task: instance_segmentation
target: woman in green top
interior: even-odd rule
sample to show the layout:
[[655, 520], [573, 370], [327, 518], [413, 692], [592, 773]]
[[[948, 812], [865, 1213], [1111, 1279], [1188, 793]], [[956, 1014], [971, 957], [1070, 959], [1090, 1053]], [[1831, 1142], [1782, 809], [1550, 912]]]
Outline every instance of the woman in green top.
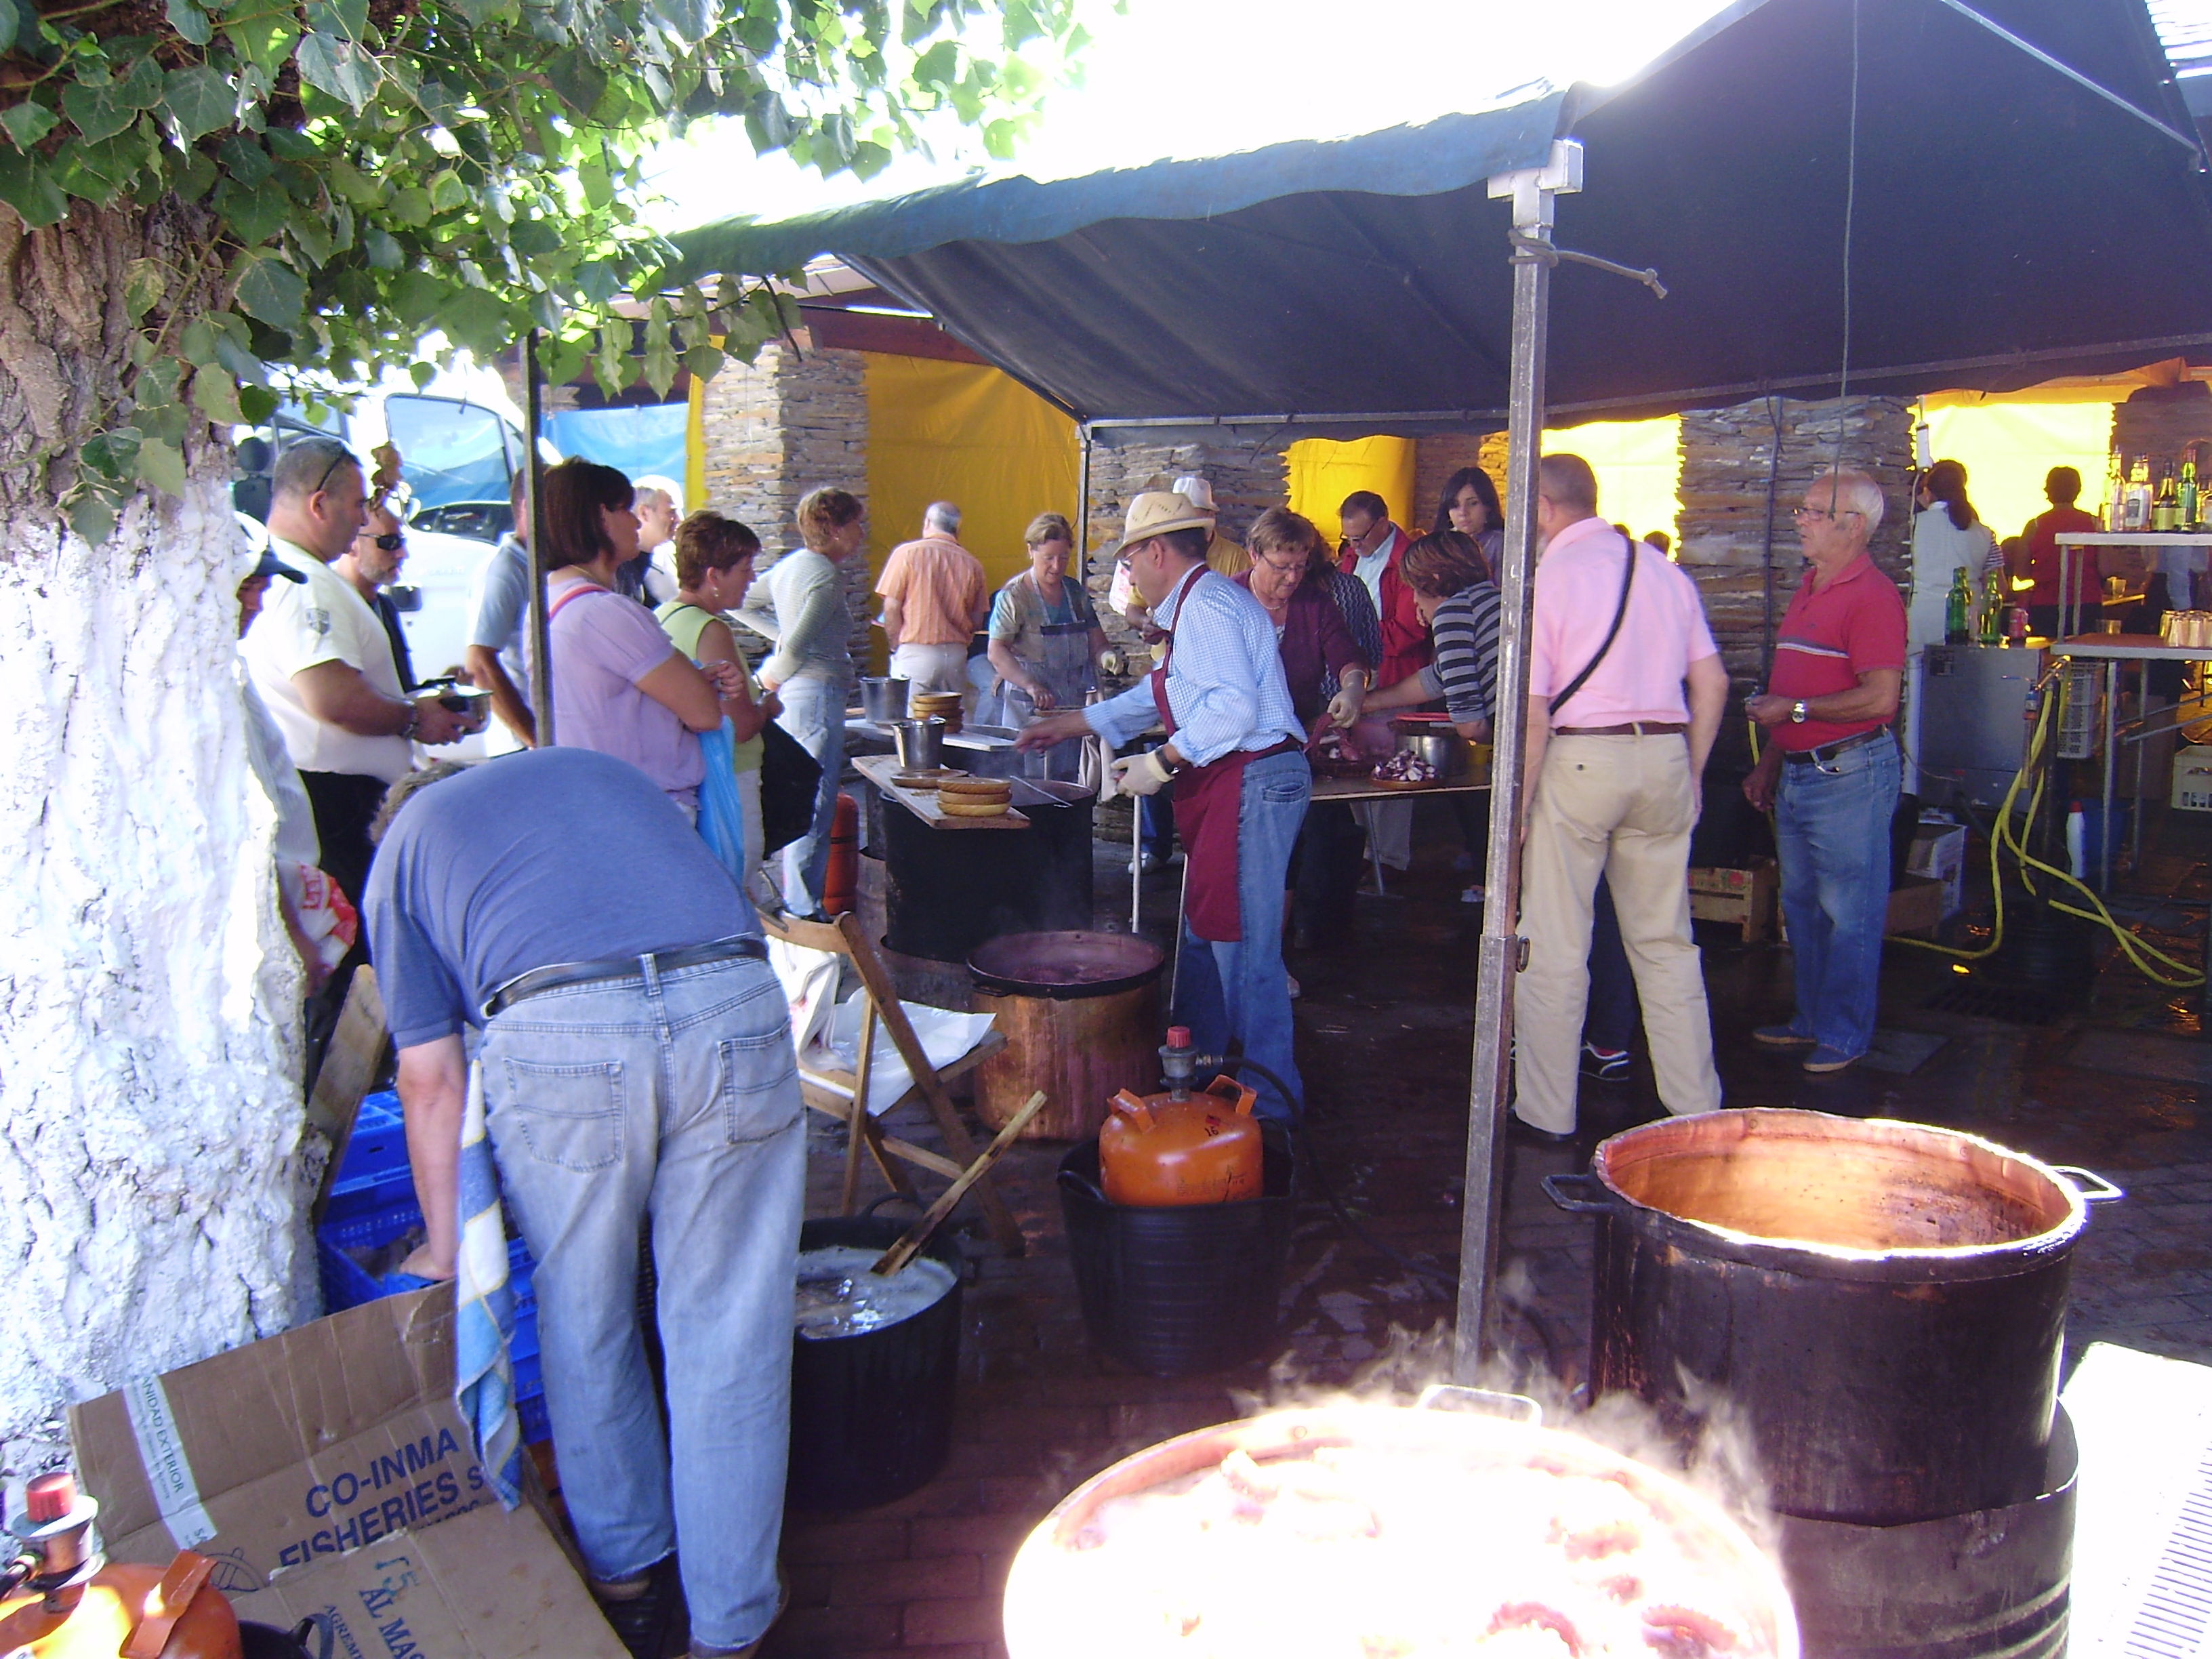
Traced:
[[[745, 666], [722, 612], [736, 609], [751, 584], [760, 541], [748, 527], [708, 508], [689, 514], [676, 531], [674, 540], [678, 589], [675, 598], [656, 608], [655, 615], [675, 647], [703, 667], [721, 661]], [[760, 881], [763, 836], [760, 789], [763, 726], [781, 710], [775, 693], [757, 694], [749, 675], [740, 678], [737, 695], [722, 702], [734, 734], [734, 766], [744, 815], [746, 893], [757, 902], [769, 891]]]

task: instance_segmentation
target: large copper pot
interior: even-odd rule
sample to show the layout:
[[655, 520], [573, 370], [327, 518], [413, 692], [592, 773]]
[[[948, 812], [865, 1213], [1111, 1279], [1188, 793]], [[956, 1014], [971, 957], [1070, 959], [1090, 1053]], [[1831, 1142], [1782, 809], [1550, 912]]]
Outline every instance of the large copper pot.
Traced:
[[[1097, 1546], [1100, 1511], [1108, 1503], [1212, 1471], [1238, 1453], [1264, 1470], [1307, 1459], [1322, 1447], [1369, 1447], [1419, 1457], [1451, 1504], [1469, 1515], [1497, 1512], [1485, 1483], [1493, 1474], [1524, 1481], [1529, 1470], [1614, 1483], [1650, 1510], [1687, 1559], [1704, 1564], [1727, 1589], [1726, 1615], [1748, 1639], [1729, 1659], [1798, 1659], [1798, 1626], [1778, 1569], [1718, 1505], [1674, 1478], [1571, 1434], [1466, 1411], [1425, 1409], [1376, 1404], [1283, 1410], [1179, 1436], [1125, 1459], [1079, 1486], [1032, 1530], [1013, 1561], [1004, 1599], [1004, 1628], [1010, 1659], [1148, 1659], [1151, 1655], [1211, 1650], [1179, 1639], [1204, 1620], [1163, 1603], [1158, 1585], [1128, 1579]], [[1299, 1592], [1315, 1608], [1378, 1608], [1389, 1596], [1372, 1578], [1386, 1531], [1348, 1541]], [[1457, 1559], [1447, 1588], [1465, 1608], [1465, 1622], [1447, 1635], [1462, 1641], [1481, 1636], [1502, 1614], [1526, 1612], [1526, 1584], [1480, 1586], [1480, 1560]], [[1319, 1622], [1295, 1650], [1302, 1659], [1340, 1659], [1334, 1626]], [[1341, 1649], [1341, 1659], [1359, 1659], [1357, 1641]]]
[[1166, 959], [1161, 947], [1138, 935], [1081, 930], [1003, 934], [975, 948], [968, 964], [975, 979], [975, 1009], [994, 1013], [1007, 1045], [980, 1066], [975, 1076], [976, 1110], [989, 1125], [1002, 1128], [1038, 1090], [1048, 1101], [1024, 1133], [1026, 1139], [1083, 1140], [1097, 1133], [1113, 1096], [1124, 1088], [1145, 1094], [1158, 1079], [1161, 1027], [1158, 984]]

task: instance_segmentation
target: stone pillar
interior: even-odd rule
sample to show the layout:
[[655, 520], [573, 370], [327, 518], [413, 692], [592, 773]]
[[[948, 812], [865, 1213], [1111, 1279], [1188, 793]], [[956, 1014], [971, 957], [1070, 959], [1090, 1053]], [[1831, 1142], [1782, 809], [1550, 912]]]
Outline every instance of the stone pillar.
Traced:
[[[1715, 754], [1723, 771], [1748, 768], [1748, 745], [1740, 714], [1741, 700], [1768, 672], [1771, 635], [1796, 589], [1802, 562], [1791, 517], [1816, 474], [1837, 463], [1869, 472], [1881, 484], [1887, 507], [1870, 547], [1877, 564], [1903, 588], [1909, 585], [1911, 421], [1907, 403], [1895, 398], [1853, 398], [1840, 403], [1761, 399], [1718, 410], [1685, 411], [1681, 418], [1677, 556], [1699, 585], [1713, 632], [1732, 679], [1732, 697]], [[1766, 538], [1769, 469], [1774, 480], [1771, 541]]]
[[[711, 506], [756, 530], [764, 546], [757, 568], [765, 571], [782, 551], [799, 544], [793, 514], [801, 497], [817, 487], [836, 486], [866, 499], [867, 415], [865, 356], [857, 351], [815, 349], [804, 329], [797, 331], [797, 349], [782, 341], [765, 345], [751, 365], [732, 362], [706, 384], [702, 401], [705, 477], [696, 506]], [[866, 559], [855, 556], [841, 568], [852, 626], [852, 648], [856, 662], [868, 661], [873, 584]]]
[[1279, 444], [1255, 443], [1152, 445], [1112, 448], [1095, 445], [1091, 453], [1088, 544], [1091, 550], [1085, 580], [1109, 637], [1124, 646], [1141, 644], [1135, 632], [1120, 617], [1109, 614], [1107, 600], [1114, 573], [1113, 561], [1103, 551], [1118, 543], [1129, 501], [1142, 492], [1169, 489], [1179, 476], [1203, 476], [1212, 488], [1223, 532], [1241, 542], [1254, 520], [1268, 507], [1285, 505], [1287, 499], [1286, 461]]

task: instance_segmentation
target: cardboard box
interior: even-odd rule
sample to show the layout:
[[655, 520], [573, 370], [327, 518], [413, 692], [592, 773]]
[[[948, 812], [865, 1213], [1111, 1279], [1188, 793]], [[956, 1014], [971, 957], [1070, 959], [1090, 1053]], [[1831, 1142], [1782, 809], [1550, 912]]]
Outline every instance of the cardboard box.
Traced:
[[2172, 763], [2171, 804], [2174, 808], [2191, 811], [2212, 811], [2212, 747], [2192, 745], [2179, 751]]
[[1945, 890], [1943, 915], [1946, 919], [1963, 910], [1963, 885], [1967, 832], [1963, 825], [1924, 823], [1917, 829], [1907, 860], [1908, 872], [1942, 882]]
[[452, 1399], [453, 1293], [440, 1287], [366, 1304], [71, 1407], [69, 1419], [84, 1488], [102, 1504], [100, 1528], [111, 1559], [164, 1565], [183, 1547], [215, 1559], [217, 1583], [242, 1618], [284, 1627], [312, 1617], [327, 1632], [328, 1650], [366, 1659], [516, 1659], [556, 1652], [568, 1659], [627, 1659], [544, 1519], [530, 1504], [507, 1514], [494, 1498]]
[[1691, 868], [1688, 872], [1692, 918], [1733, 924], [1740, 927], [1744, 943], [1757, 943], [1774, 930], [1779, 873], [1773, 860], [1762, 859], [1748, 868], [1714, 867]]
[[1933, 878], [1908, 874], [1889, 896], [1885, 933], [1934, 933], [1946, 916], [1945, 884]]

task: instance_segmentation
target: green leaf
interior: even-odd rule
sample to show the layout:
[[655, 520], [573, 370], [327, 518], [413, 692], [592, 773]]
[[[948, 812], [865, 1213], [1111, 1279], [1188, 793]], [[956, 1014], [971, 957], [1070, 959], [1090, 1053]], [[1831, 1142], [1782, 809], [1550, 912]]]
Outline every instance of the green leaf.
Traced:
[[702, 380], [711, 380], [726, 361], [726, 354], [713, 344], [702, 343], [692, 346], [684, 356], [683, 365], [686, 371], [695, 378]]
[[273, 176], [274, 164], [259, 142], [247, 134], [234, 131], [219, 142], [216, 153], [221, 164], [240, 185], [257, 188]]
[[70, 194], [99, 205], [112, 201], [140, 171], [146, 161], [146, 150], [135, 134], [126, 131], [95, 143], [75, 138], [66, 142], [54, 155], [56, 180]]
[[473, 29], [481, 29], [506, 9], [505, 0], [454, 0], [454, 3]]
[[409, 365], [410, 376], [418, 391], [426, 389], [435, 378], [438, 371], [434, 364], [426, 362], [417, 362]]
[[123, 426], [92, 436], [80, 448], [80, 459], [84, 466], [98, 477], [118, 483], [134, 477], [142, 435], [135, 427]]
[[182, 452], [168, 442], [150, 439], [142, 444], [137, 455], [138, 477], [147, 483], [172, 497], [182, 497], [186, 487], [187, 475]]
[[190, 424], [190, 411], [180, 403], [149, 404], [142, 402], [134, 408], [133, 421], [142, 428], [147, 443], [160, 442], [181, 447]]
[[167, 17], [171, 27], [183, 39], [192, 45], [204, 47], [213, 40], [213, 27], [205, 12], [192, 0], [167, 0]]
[[125, 106], [135, 112], [151, 111], [161, 104], [165, 90], [165, 79], [161, 66], [151, 55], [140, 57], [132, 65], [128, 74], [115, 84], [115, 95]]
[[555, 92], [576, 116], [589, 117], [606, 90], [607, 76], [580, 50], [572, 49], [556, 54], [547, 65], [546, 75]]
[[216, 332], [204, 318], [194, 318], [185, 323], [176, 337], [176, 349], [180, 358], [185, 362], [197, 367], [204, 367], [216, 362]]
[[104, 493], [88, 489], [78, 495], [68, 509], [71, 528], [82, 539], [96, 547], [103, 544], [112, 531], [118, 515], [115, 500]]
[[240, 385], [238, 391], [239, 404], [246, 423], [255, 425], [265, 423], [275, 413], [279, 401], [276, 392], [266, 387], [255, 385]]
[[15, 0], [0, 0], [0, 53], [12, 49], [15, 44], [23, 21], [27, 20], [19, 10]]
[[404, 256], [399, 244], [389, 233], [378, 227], [371, 226], [363, 232], [362, 242], [370, 265], [380, 270], [397, 270], [404, 264]]
[[285, 225], [294, 240], [310, 264], [318, 268], [328, 263], [333, 251], [331, 232], [313, 209], [304, 209], [290, 214]]
[[594, 376], [602, 392], [610, 398], [620, 396], [635, 374], [626, 349], [630, 331], [628, 321], [618, 319], [601, 326], [592, 365]]
[[386, 208], [387, 216], [394, 222], [406, 228], [419, 228], [428, 225], [434, 214], [429, 192], [419, 186], [410, 186], [394, 192]]
[[289, 198], [272, 181], [256, 188], [245, 185], [234, 178], [222, 180], [216, 190], [213, 204], [239, 241], [246, 247], [258, 247], [267, 242], [283, 226], [291, 209]]
[[[27, 151], [58, 125], [58, 118], [47, 106], [27, 99], [0, 112], [0, 125], [18, 148]], [[12, 3], [12, 0], [0, 0], [0, 3]]]
[[456, 211], [466, 205], [470, 198], [467, 190], [453, 169], [444, 169], [432, 179], [430, 187], [430, 200], [434, 212]]
[[134, 320], [142, 318], [159, 302], [168, 285], [167, 274], [159, 261], [146, 257], [131, 260], [127, 268], [125, 288], [125, 308]]
[[378, 186], [350, 162], [341, 158], [333, 158], [325, 167], [325, 177], [334, 190], [356, 208], [373, 208], [381, 200], [382, 192]]
[[510, 343], [513, 332], [505, 307], [491, 294], [471, 289], [457, 295], [440, 308], [436, 315], [441, 328], [452, 340], [483, 357], [495, 356]]
[[211, 421], [222, 425], [244, 423], [238, 385], [232, 378], [216, 369], [204, 368], [194, 374], [191, 392], [193, 402]]
[[59, 222], [68, 213], [67, 201], [56, 182], [51, 165], [38, 156], [17, 151], [0, 150], [0, 199], [14, 210], [29, 228], [39, 229]]
[[197, 200], [204, 196], [215, 183], [218, 175], [218, 169], [213, 159], [197, 149], [187, 152], [171, 179], [172, 188], [185, 200]]
[[387, 289], [386, 301], [392, 313], [403, 322], [415, 327], [427, 325], [438, 313], [441, 306], [453, 292], [447, 283], [440, 277], [419, 270], [405, 271]]
[[650, 11], [669, 31], [687, 45], [695, 45], [704, 40], [713, 28], [713, 12], [708, 0], [650, 0]]
[[303, 80], [360, 112], [375, 94], [377, 79], [374, 62], [361, 46], [348, 40], [325, 33], [308, 33], [300, 40], [295, 58]]
[[[213, 68], [204, 64], [171, 73], [167, 81], [164, 106], [184, 143], [189, 145], [206, 135], [231, 125], [236, 117], [236, 95], [229, 79]], [[187, 0], [173, 0], [173, 3], [185, 3]]]
[[223, 31], [240, 56], [272, 77], [289, 58], [300, 31], [289, 10], [261, 9], [225, 23]]
[[587, 161], [577, 167], [577, 176], [588, 205], [594, 209], [604, 209], [611, 202], [613, 195], [612, 185], [608, 168], [603, 162]]
[[237, 304], [246, 314], [277, 329], [293, 329], [298, 325], [307, 293], [304, 279], [279, 259], [269, 255], [249, 256], [240, 267], [236, 291]]
[[64, 87], [60, 96], [63, 109], [87, 142], [95, 142], [110, 137], [128, 129], [136, 118], [137, 111], [120, 100], [113, 85], [96, 86], [79, 81]]

